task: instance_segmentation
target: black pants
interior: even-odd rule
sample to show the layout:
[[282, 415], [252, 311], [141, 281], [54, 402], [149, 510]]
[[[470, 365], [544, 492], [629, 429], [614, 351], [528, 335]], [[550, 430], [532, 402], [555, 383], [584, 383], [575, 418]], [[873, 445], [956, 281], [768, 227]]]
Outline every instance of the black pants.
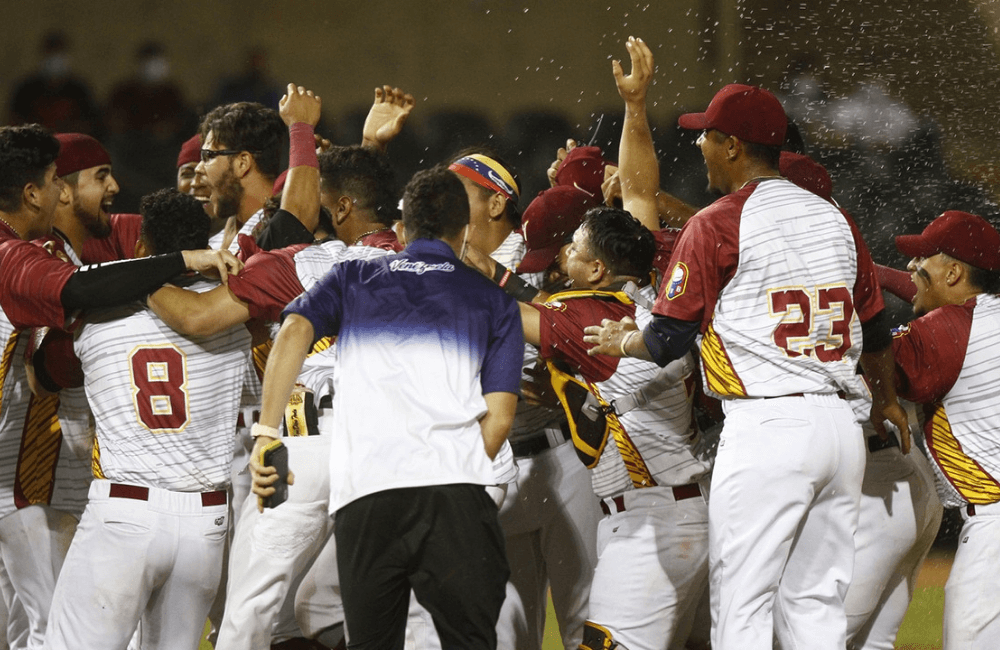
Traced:
[[497, 518], [497, 508], [482, 486], [459, 484], [382, 491], [351, 502], [336, 512], [337, 560], [350, 650], [402, 650], [411, 588], [420, 604], [431, 613], [444, 650], [474, 649], [495, 650], [497, 641], [495, 630], [509, 574], [502, 533]]

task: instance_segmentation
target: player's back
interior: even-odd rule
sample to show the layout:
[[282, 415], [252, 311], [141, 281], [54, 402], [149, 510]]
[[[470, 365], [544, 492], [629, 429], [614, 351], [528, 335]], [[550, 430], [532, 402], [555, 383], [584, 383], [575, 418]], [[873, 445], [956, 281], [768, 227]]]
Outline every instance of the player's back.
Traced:
[[771, 180], [761, 183], [746, 200], [739, 218], [739, 262], [734, 276], [721, 291], [713, 319], [703, 341], [702, 352], [708, 389], [719, 396], [776, 396], [800, 393], [828, 393], [849, 388], [860, 353], [861, 325], [854, 308], [854, 294], [858, 271], [858, 253], [849, 223], [833, 205], [785, 180]]
[[[242, 325], [209, 337], [187, 337], [177, 334], [141, 304], [91, 315], [78, 334], [74, 347], [84, 369], [86, 391], [94, 412], [97, 432], [93, 466], [95, 477], [183, 492], [221, 490], [229, 484], [233, 439], [243, 379], [250, 352], [250, 335]], [[216, 285], [201, 281], [190, 288], [203, 292]]]

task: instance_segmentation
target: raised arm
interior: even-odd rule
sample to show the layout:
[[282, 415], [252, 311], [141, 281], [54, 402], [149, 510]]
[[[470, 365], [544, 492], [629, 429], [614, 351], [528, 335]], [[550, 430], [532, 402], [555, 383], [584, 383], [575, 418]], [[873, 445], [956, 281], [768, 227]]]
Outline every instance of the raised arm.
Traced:
[[316, 150], [315, 127], [321, 116], [321, 99], [306, 88], [289, 83], [285, 94], [279, 102], [279, 113], [289, 130], [289, 169], [282, 194], [281, 208], [295, 216], [310, 232], [314, 232], [319, 222], [320, 197], [320, 179]]
[[620, 61], [612, 60], [612, 70], [619, 93], [625, 103], [625, 114], [619, 152], [619, 175], [624, 210], [628, 211], [650, 230], [660, 230], [657, 200], [659, 185], [659, 169], [646, 112], [646, 98], [649, 85], [653, 79], [654, 63], [652, 52], [641, 39], [629, 37], [625, 44], [631, 59], [631, 71], [629, 75], [624, 74]]
[[400, 132], [415, 104], [413, 96], [399, 89], [386, 85], [381, 88], [375, 88], [375, 99], [363, 126], [363, 133], [362, 146], [376, 149], [385, 153], [388, 143], [396, 137]]

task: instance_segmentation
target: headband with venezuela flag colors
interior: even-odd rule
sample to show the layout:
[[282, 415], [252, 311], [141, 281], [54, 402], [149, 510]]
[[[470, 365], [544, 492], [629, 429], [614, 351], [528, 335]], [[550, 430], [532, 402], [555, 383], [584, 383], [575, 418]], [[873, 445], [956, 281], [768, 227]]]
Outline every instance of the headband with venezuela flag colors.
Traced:
[[519, 197], [519, 188], [511, 173], [498, 162], [492, 158], [481, 154], [471, 154], [455, 161], [449, 166], [449, 170], [467, 178], [476, 184], [501, 194], [516, 205]]

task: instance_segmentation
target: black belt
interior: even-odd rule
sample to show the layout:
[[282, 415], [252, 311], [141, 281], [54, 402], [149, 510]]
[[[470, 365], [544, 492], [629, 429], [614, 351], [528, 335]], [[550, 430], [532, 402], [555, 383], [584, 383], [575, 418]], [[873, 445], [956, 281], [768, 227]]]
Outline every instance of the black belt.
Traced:
[[[149, 488], [147, 487], [114, 483], [110, 483], [109, 497], [114, 498], [124, 498], [143, 501], [148, 501], [149, 495]], [[228, 495], [226, 490], [217, 490], [219, 491], [205, 492], [201, 493], [202, 506], [206, 507], [222, 505], [226, 505]]]
[[[549, 440], [548, 436], [544, 434], [525, 439], [511, 440], [510, 442], [513, 453], [515, 457], [526, 457], [536, 455], [553, 447]], [[567, 420], [560, 423], [560, 429], [563, 441], [570, 440], [572, 436]]]
[[874, 453], [880, 451], [891, 448], [899, 448], [899, 443], [895, 436], [891, 433], [887, 433], [887, 439], [883, 440], [879, 435], [868, 436], [867, 441], [868, 449], [870, 453]]

